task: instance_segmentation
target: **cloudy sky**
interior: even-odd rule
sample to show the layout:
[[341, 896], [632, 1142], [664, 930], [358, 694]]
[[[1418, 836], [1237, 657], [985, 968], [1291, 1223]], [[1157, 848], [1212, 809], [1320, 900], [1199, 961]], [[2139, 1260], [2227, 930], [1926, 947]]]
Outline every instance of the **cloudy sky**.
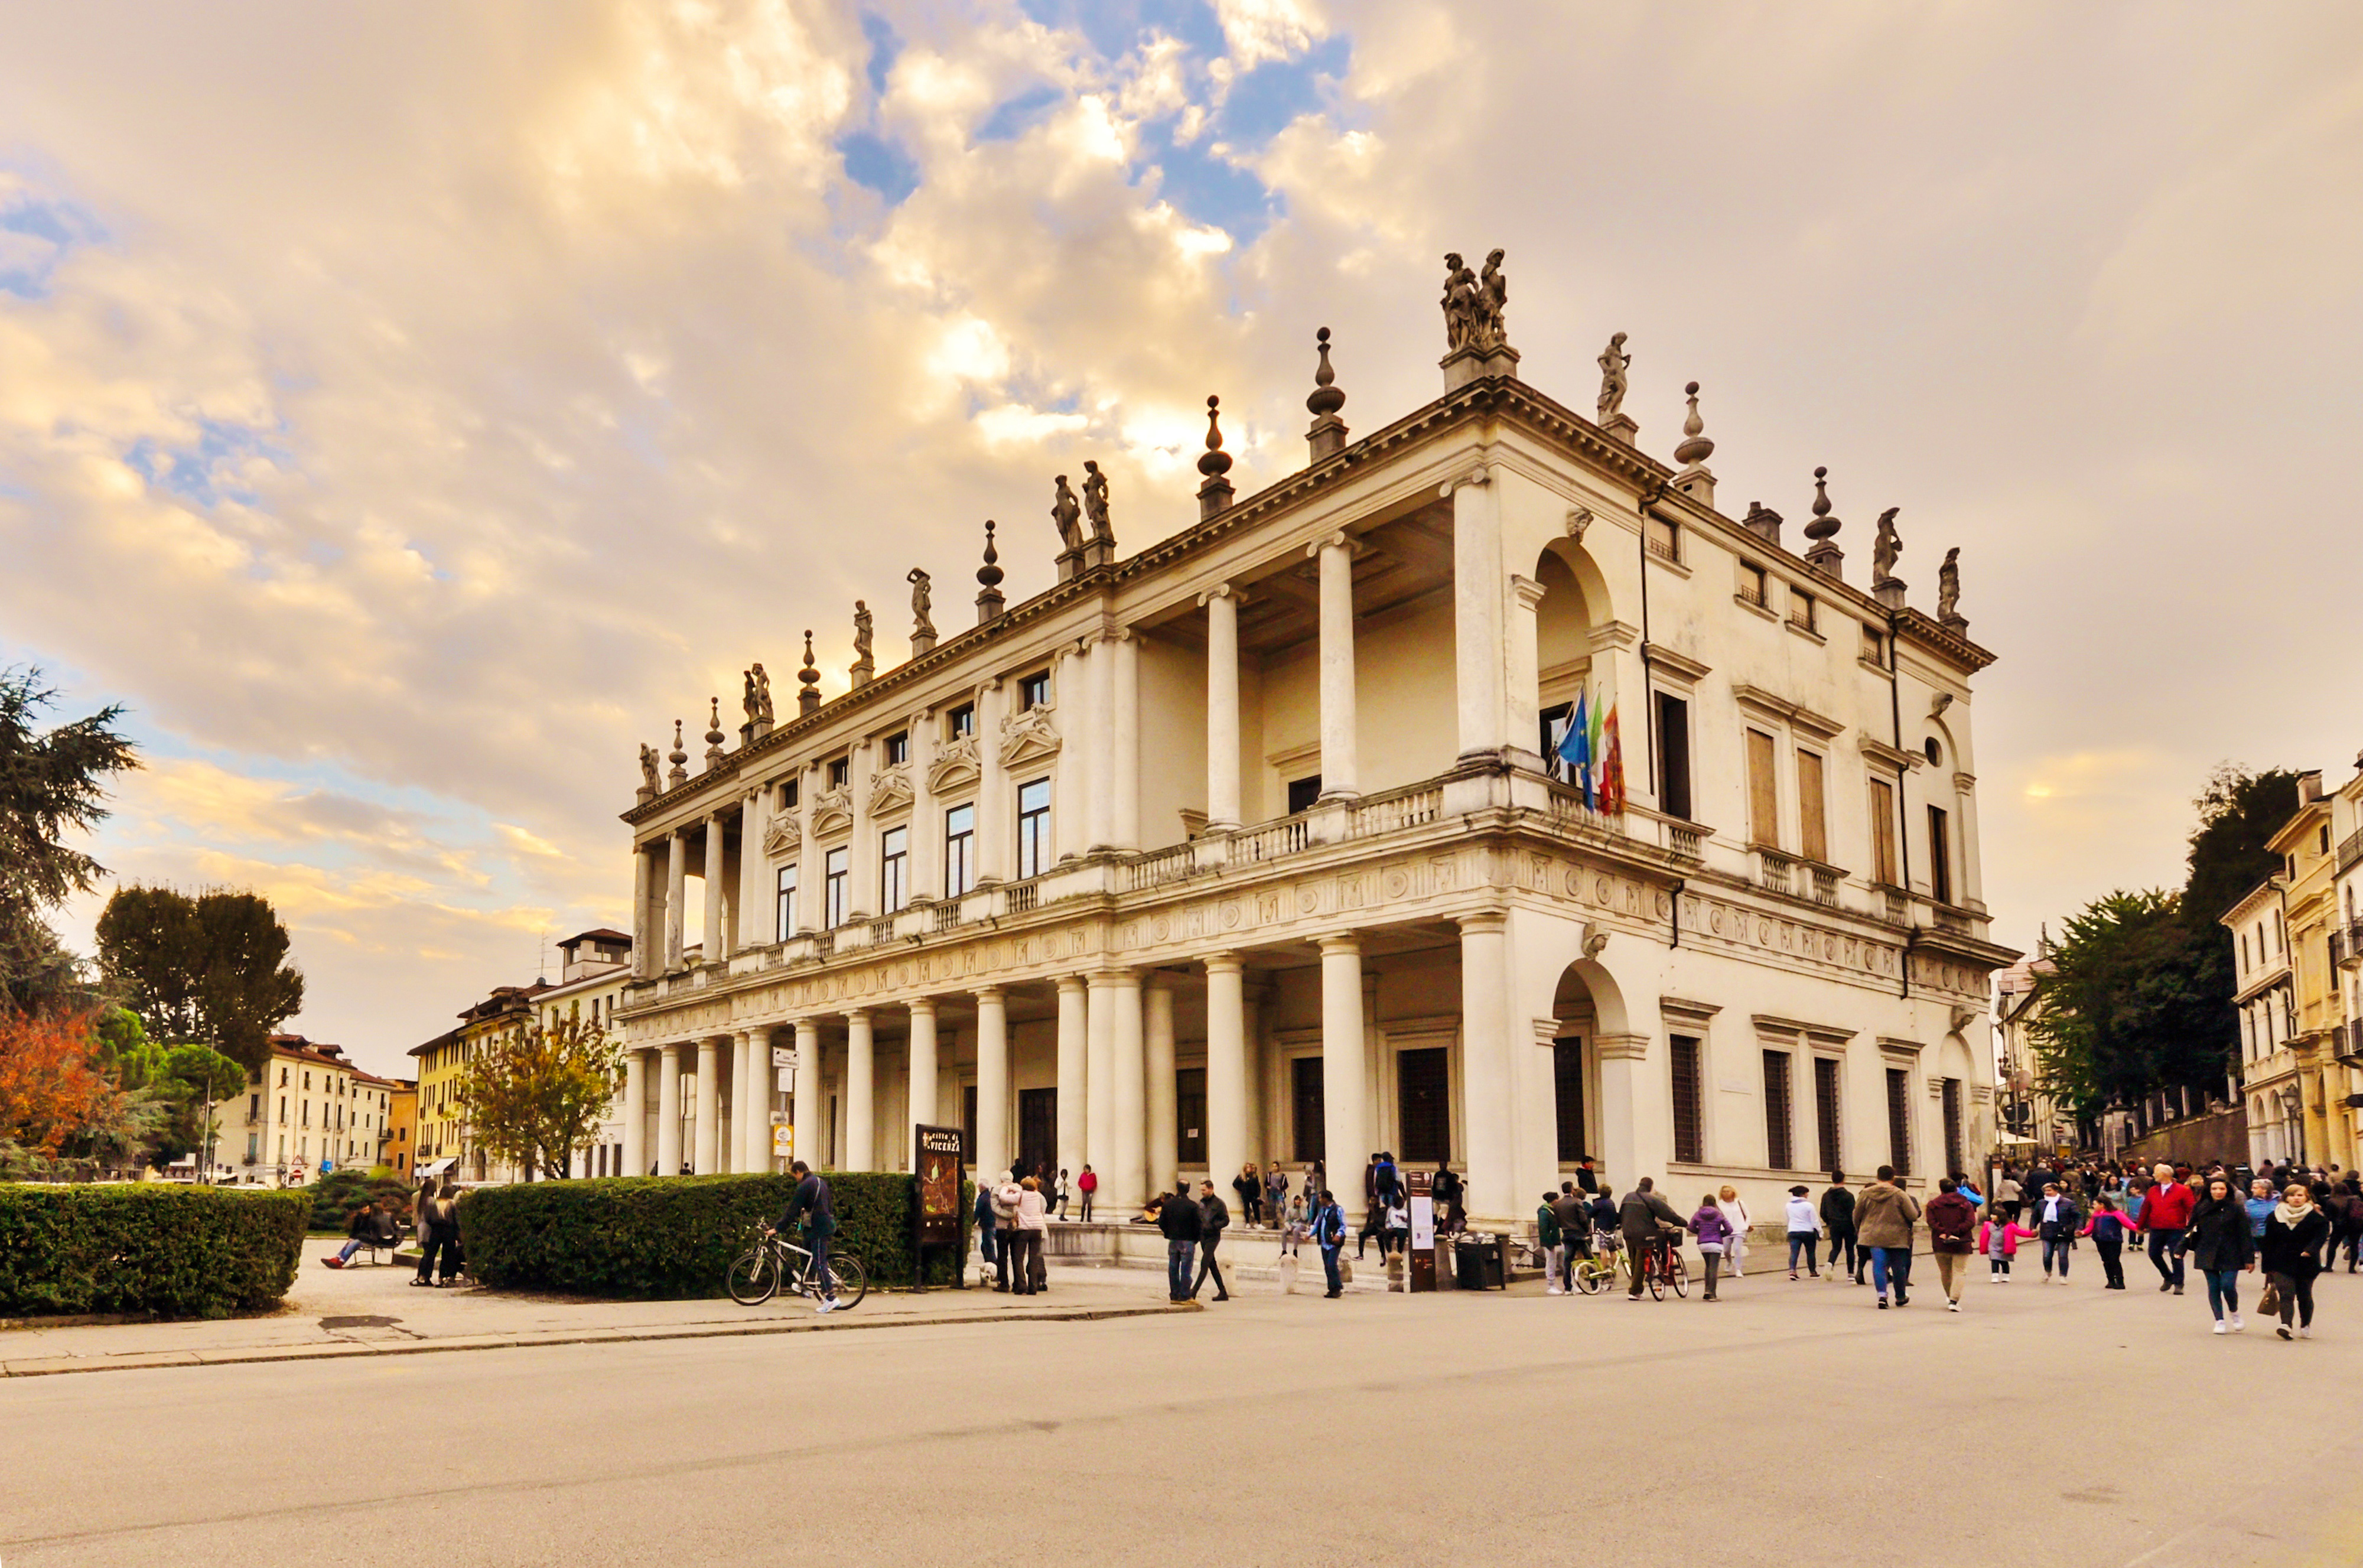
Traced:
[[1326, 4], [1322, 0], [711, 0], [380, 6], [80, 4], [0, 17], [0, 663], [38, 662], [80, 707], [120, 699], [150, 764], [125, 785], [98, 851], [125, 878], [258, 887], [285, 913], [312, 991], [297, 1027], [387, 1069], [488, 986], [535, 975], [548, 939], [625, 917], [633, 757], [761, 659], [785, 678], [806, 625], [841, 672], [857, 595], [879, 606], [889, 649], [912, 563], [965, 584], [984, 517], [1001, 518], [1015, 595], [1049, 580], [1048, 475], [1093, 454], [1112, 468], [1127, 550], [1188, 523], [1200, 400], [1222, 393], [1245, 494], [1300, 463], [1313, 328], [1333, 327], [1348, 423], [1370, 430], [1437, 392], [1438, 256], [1505, 246], [1525, 379], [1588, 406], [1600, 341], [1629, 331], [1642, 442], [1662, 457], [1677, 437], [1681, 383], [1701, 380], [1724, 497], [1803, 514], [1816, 463], [1853, 524], [1901, 505], [1905, 575], [1926, 604], [1942, 547], [1960, 543], [1971, 633], [2002, 655], [1978, 695], [1987, 889], [2006, 940], [2112, 886], [2176, 880], [2191, 796], [2218, 761], [2320, 766], [2342, 780], [2363, 738], [2352, 651], [2363, 570], [2352, 477], [2363, 288], [2363, 11], [2326, 6]]

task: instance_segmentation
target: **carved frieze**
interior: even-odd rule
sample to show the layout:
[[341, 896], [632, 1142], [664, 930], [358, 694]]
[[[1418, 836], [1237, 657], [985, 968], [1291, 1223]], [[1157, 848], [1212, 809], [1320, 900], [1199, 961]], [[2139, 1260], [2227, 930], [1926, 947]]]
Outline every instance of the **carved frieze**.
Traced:
[[1046, 761], [1058, 755], [1061, 740], [1054, 725], [1054, 707], [1047, 703], [1004, 717], [1001, 725], [1000, 755], [1003, 764], [1009, 767]]

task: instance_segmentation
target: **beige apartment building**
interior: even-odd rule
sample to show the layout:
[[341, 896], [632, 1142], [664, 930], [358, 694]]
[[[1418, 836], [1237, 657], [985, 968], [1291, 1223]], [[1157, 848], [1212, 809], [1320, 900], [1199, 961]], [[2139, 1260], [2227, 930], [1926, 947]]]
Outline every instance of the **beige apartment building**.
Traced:
[[[1730, 1181], [1761, 1214], [1810, 1173], [1895, 1163], [1916, 1187], [1981, 1161], [1995, 1140], [1988, 978], [2017, 955], [1990, 940], [1980, 880], [1971, 680], [1993, 657], [1966, 636], [1956, 551], [1915, 546], [1936, 613], [1909, 602], [1895, 516], [1842, 524], [1844, 481], [1797, 460], [1805, 548], [1771, 509], [1720, 510], [1695, 388], [1670, 464], [1649, 453], [1626, 413], [1620, 335], [1589, 415], [1520, 380], [1498, 298], [1453, 284], [1441, 396], [1351, 439], [1326, 337], [1310, 352], [1306, 462], [1240, 497], [1211, 418], [1194, 525], [1125, 554], [1097, 468], [1047, 487], [1053, 519], [1001, 529], [1001, 549], [1058, 550], [1056, 584], [1008, 606], [989, 553], [971, 626], [939, 633], [923, 597], [906, 657], [877, 668], [864, 612], [850, 678], [825, 695], [809, 656], [784, 723], [751, 671], [736, 746], [712, 718], [699, 766], [644, 749], [641, 796], [632, 807], [635, 970], [617, 1013], [632, 1050], [621, 1133], [626, 1169], [768, 1170], [774, 1109], [815, 1165], [903, 1168], [915, 1123], [965, 1124], [979, 1167], [1096, 1168], [1112, 1217], [1177, 1176], [1322, 1162], [1350, 1206], [1370, 1151], [1464, 1173], [1475, 1223], [1504, 1227], [1590, 1153], [1620, 1188], [1648, 1173], [1684, 1195]], [[785, 1097], [771, 1076], [774, 1050], [794, 1063]]]
[[250, 1076], [243, 1095], [214, 1106], [219, 1139], [217, 1162], [235, 1169], [239, 1183], [282, 1186], [306, 1184], [329, 1169], [370, 1169], [383, 1162], [398, 1083], [364, 1073], [344, 1058], [342, 1047], [283, 1034], [271, 1036], [269, 1059], [262, 1072]]

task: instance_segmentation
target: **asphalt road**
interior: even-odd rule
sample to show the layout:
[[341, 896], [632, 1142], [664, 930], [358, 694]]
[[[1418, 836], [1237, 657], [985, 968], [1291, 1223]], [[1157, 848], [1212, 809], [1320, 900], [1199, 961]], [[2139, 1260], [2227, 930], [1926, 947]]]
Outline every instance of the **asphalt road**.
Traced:
[[1867, 1292], [1774, 1276], [1751, 1276], [1714, 1305], [1540, 1296], [1248, 1297], [1192, 1316], [566, 1347], [14, 1380], [0, 1385], [0, 1562], [10, 1568], [306, 1564], [1073, 1563], [1592, 1562], [1697, 1565], [2076, 1563], [2121, 1568], [2363, 1563], [2363, 1276], [2322, 1281], [2321, 1339], [2284, 1344], [2265, 1329], [2213, 1338], [2202, 1297], [2041, 1285], [1974, 1284], [1958, 1317], [1925, 1289], [1907, 1311], [1874, 1312]]

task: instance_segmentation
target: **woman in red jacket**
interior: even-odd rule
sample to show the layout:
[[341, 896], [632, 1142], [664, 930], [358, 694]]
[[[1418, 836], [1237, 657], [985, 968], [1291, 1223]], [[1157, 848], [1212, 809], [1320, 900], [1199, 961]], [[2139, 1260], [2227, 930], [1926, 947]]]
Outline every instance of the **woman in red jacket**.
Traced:
[[2176, 1181], [2171, 1167], [2161, 1163], [2153, 1172], [2157, 1183], [2145, 1195], [2139, 1220], [2140, 1229], [2147, 1234], [2149, 1258], [2161, 1276], [2160, 1291], [2181, 1295], [2185, 1282], [2184, 1235], [2195, 1206], [2195, 1195], [2190, 1187]]

